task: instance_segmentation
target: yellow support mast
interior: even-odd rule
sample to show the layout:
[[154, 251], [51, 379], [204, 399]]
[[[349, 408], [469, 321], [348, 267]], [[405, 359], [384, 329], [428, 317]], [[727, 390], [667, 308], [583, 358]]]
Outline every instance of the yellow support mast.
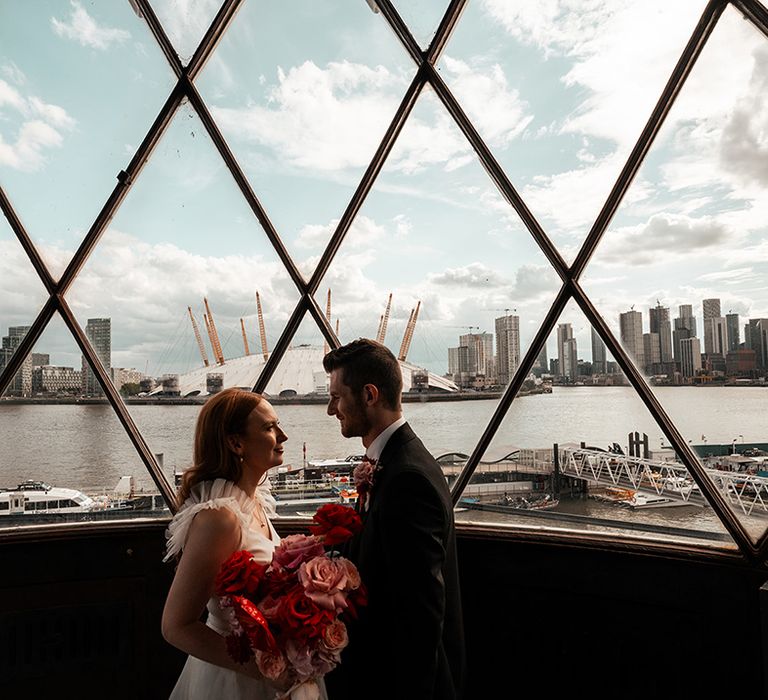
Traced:
[[376, 340], [383, 345], [385, 339], [388, 321], [389, 319], [391, 306], [392, 296], [390, 292], [385, 312], [381, 318]]
[[208, 319], [209, 332], [217, 364], [221, 365], [225, 364], [225, 361], [222, 350], [212, 313], [209, 306], [207, 298], [204, 298], [204, 303]]
[[243, 342], [244, 344], [245, 356], [250, 356], [250, 352], [247, 337], [243, 318], [240, 318], [241, 329]]
[[188, 312], [192, 325], [196, 341], [205, 367], [209, 367], [209, 361], [205, 347], [202, 340], [198, 325], [192, 312], [191, 307], [188, 306]]
[[269, 353], [268, 351], [265, 327], [260, 298], [258, 291], [257, 290], [256, 296], [260, 336], [263, 358], [265, 362], [268, 360]]

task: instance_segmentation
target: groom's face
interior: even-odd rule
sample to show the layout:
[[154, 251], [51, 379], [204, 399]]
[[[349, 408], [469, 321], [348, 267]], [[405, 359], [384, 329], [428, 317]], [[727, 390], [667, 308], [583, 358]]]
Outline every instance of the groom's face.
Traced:
[[331, 372], [329, 392], [330, 396], [327, 413], [339, 419], [341, 433], [345, 437], [362, 437], [370, 431], [370, 422], [367, 416], [365, 404], [361, 396], [355, 394], [350, 387], [343, 382], [342, 370], [336, 369]]

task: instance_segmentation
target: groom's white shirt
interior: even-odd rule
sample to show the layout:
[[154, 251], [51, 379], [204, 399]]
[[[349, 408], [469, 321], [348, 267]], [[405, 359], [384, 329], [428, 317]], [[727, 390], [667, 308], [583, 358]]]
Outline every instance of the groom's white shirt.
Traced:
[[405, 417], [401, 417], [392, 423], [380, 433], [368, 447], [366, 451], [366, 454], [369, 459], [377, 462], [387, 443], [391, 435], [406, 422]]

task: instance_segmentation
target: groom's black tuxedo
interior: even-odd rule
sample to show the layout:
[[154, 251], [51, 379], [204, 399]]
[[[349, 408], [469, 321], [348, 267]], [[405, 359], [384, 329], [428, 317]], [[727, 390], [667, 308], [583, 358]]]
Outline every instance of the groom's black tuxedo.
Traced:
[[406, 422], [391, 435], [381, 455], [367, 513], [363, 513], [363, 529], [351, 542], [346, 553], [357, 565], [369, 596], [368, 605], [361, 610], [359, 620], [349, 624], [350, 643], [342, 655], [342, 664], [326, 678], [330, 700], [360, 699], [381, 700], [454, 700], [460, 697], [464, 676], [464, 643], [452, 502], [445, 478], [439, 466]]

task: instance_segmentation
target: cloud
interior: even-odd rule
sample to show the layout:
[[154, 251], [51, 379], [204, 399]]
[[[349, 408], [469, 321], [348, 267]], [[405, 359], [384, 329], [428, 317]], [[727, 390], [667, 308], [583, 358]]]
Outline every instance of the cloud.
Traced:
[[476, 262], [459, 268], [449, 268], [441, 273], [428, 275], [429, 282], [436, 285], [455, 286], [475, 288], [490, 288], [503, 286], [509, 283], [495, 271], [481, 263]]
[[602, 264], [621, 264], [635, 267], [640, 264], [669, 260], [675, 254], [681, 256], [702, 255], [710, 257], [717, 248], [734, 246], [735, 234], [720, 222], [710, 217], [694, 218], [682, 215], [660, 214], [653, 216], [646, 224], [608, 230], [599, 245], [595, 257], [595, 262]]
[[88, 13], [77, 0], [71, 0], [72, 11], [70, 15], [69, 21], [62, 21], [51, 16], [51, 25], [55, 33], [60, 37], [73, 40], [84, 46], [101, 50], [105, 50], [115, 43], [122, 43], [130, 38], [130, 33], [123, 29], [100, 26]]
[[18, 85], [23, 85], [26, 81], [26, 77], [22, 70], [12, 61], [4, 64], [0, 69], [0, 73], [10, 80], [12, 82]]
[[[19, 124], [14, 141], [8, 141], [0, 132], [0, 164], [22, 171], [31, 172], [38, 170], [45, 162], [44, 151], [61, 146], [63, 139], [63, 131], [73, 128], [76, 121], [61, 107], [47, 103], [35, 96], [25, 97], [14, 87], [0, 78], [0, 125]], [[7, 108], [15, 112], [13, 120]]]
[[[358, 216], [351, 225], [342, 244], [343, 249], [358, 249], [370, 246], [376, 241], [386, 236], [386, 228], [378, 224], [366, 216]], [[300, 231], [296, 243], [298, 248], [312, 249], [325, 248], [339, 224], [339, 219], [335, 219], [326, 224], [307, 224]]]

